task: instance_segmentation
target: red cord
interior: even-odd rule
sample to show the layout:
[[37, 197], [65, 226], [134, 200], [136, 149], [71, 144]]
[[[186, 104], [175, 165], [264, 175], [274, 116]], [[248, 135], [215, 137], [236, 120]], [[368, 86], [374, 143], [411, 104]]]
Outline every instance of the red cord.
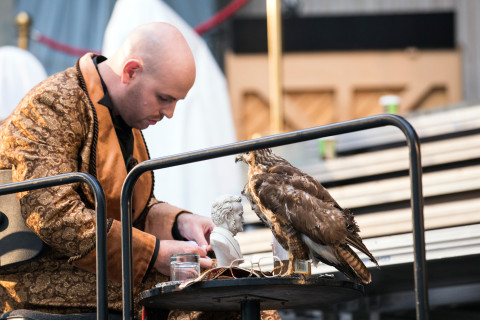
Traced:
[[100, 52], [95, 50], [78, 48], [64, 43], [59, 42], [38, 32], [32, 32], [33, 38], [37, 41], [57, 51], [58, 51], [75, 56], [82, 56], [88, 52], [92, 52], [100, 55]]
[[227, 6], [212, 17], [195, 27], [194, 30], [200, 35], [208, 31], [216, 26], [228, 18], [234, 13], [238, 10], [250, 0], [234, 0]]

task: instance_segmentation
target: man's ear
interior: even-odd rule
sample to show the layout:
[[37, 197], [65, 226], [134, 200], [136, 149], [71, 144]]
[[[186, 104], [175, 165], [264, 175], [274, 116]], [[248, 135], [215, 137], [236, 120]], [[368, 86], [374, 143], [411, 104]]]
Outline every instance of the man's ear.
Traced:
[[126, 61], [123, 67], [122, 72], [122, 82], [124, 83], [128, 83], [132, 80], [134, 79], [138, 72], [142, 70], [143, 65], [141, 60], [136, 58], [131, 58]]

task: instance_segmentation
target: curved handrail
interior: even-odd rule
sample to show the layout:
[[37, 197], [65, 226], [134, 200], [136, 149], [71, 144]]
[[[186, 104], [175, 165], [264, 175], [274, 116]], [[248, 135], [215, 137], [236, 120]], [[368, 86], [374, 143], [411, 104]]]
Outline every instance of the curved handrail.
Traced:
[[428, 293], [425, 274], [426, 270], [424, 227], [421, 155], [419, 138], [411, 124], [401, 116], [389, 114], [384, 114], [359, 119], [270, 136], [225, 145], [217, 147], [148, 160], [137, 165], [129, 172], [122, 188], [121, 201], [122, 242], [123, 308], [123, 320], [132, 319], [133, 301], [133, 272], [132, 249], [132, 204], [131, 200], [135, 183], [142, 174], [148, 171], [159, 169], [226, 156], [263, 148], [268, 148], [341, 134], [386, 126], [394, 126], [400, 129], [405, 135], [409, 152], [410, 163], [411, 203], [413, 220], [414, 260], [414, 273], [417, 319], [426, 320], [429, 312], [428, 299]]
[[96, 212], [96, 261], [97, 301], [97, 320], [103, 320], [108, 318], [107, 293], [107, 281], [106, 228], [106, 203], [103, 189], [97, 180], [89, 174], [78, 172], [69, 173], [12, 183], [0, 185], [0, 195], [4, 195], [14, 193], [67, 184], [78, 182], [85, 182], [93, 192], [95, 200]]

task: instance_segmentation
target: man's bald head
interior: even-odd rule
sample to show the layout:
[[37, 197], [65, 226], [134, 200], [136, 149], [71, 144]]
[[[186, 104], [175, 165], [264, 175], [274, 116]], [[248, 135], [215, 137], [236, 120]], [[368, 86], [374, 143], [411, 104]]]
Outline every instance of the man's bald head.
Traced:
[[160, 22], [153, 22], [136, 27], [130, 34], [119, 49], [110, 59], [117, 64], [121, 64], [125, 59], [132, 58], [141, 58], [146, 65], [150, 68], [150, 64], [154, 65], [160, 62], [166, 63], [173, 62], [172, 59], [181, 60], [190, 67], [194, 66], [193, 56], [189, 47], [185, 39], [178, 29], [169, 24]]
[[140, 59], [146, 72], [150, 72], [152, 68], [161, 68], [163, 64], [175, 64], [179, 67], [193, 71], [193, 75], [195, 75], [195, 64], [193, 55], [184, 37], [177, 28], [167, 23], [159, 22], [153, 22], [136, 27], [130, 34], [119, 49], [109, 58], [111, 67], [116, 71], [121, 69], [126, 60], [135, 58]]
[[[178, 29], [168, 23], [155, 22], [142, 25], [133, 30], [118, 50], [106, 61], [99, 65], [99, 70], [106, 83], [114, 105], [114, 114], [120, 114], [126, 123], [133, 127], [142, 129], [161, 120], [165, 115], [168, 119], [172, 116], [177, 101], [184, 98], [193, 85], [195, 78], [195, 64], [193, 55], [185, 39]], [[148, 109], [145, 116], [149, 119], [144, 119], [141, 123], [134, 121], [137, 117], [135, 108]], [[159, 104], [155, 106], [155, 98]]]

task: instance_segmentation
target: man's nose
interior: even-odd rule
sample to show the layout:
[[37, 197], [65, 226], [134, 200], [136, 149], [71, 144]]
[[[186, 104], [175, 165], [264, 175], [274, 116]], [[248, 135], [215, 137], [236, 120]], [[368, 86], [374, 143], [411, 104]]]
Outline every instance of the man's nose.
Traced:
[[165, 110], [164, 115], [169, 119], [171, 119], [173, 117], [176, 105], [176, 102], [173, 103]]

